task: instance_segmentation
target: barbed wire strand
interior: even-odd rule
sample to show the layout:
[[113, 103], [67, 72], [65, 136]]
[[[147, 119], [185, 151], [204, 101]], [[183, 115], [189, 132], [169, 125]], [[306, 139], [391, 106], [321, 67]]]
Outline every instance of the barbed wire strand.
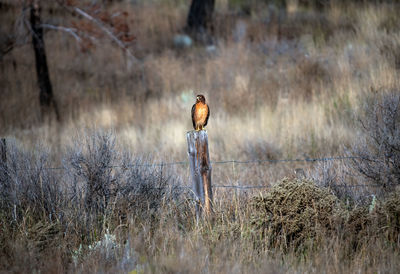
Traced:
[[[222, 188], [233, 189], [242, 190], [261, 189], [265, 189], [272, 188], [272, 186], [270, 185], [252, 185], [254, 186], [248, 185], [241, 186], [239, 185], [219, 185], [214, 184], [213, 186], [212, 184], [212, 188]], [[330, 185], [326, 187], [328, 188], [332, 188], [336, 187], [343, 188], [366, 188], [370, 187], [375, 188], [381, 188], [384, 186], [373, 184], [375, 185], [369, 184], [363, 185], [357, 184], [359, 185], [343, 185], [345, 184], [338, 185], [334, 184], [336, 185]], [[191, 186], [175, 186], [176, 188], [193, 190]]]
[[[343, 160], [360, 159], [364, 159], [356, 156], [338, 156], [336, 157], [308, 158], [284, 159], [276, 159], [254, 160], [233, 160], [211, 161], [211, 164], [253, 164], [276, 163], [299, 162], [319, 162], [328, 161]], [[112, 165], [107, 168], [118, 168], [141, 167], [150, 167], [161, 166], [159, 167], [182, 165], [187, 165], [190, 163], [186, 161], [180, 161], [176, 162], [169, 162], [137, 164], [121, 165]], [[243, 186], [235, 185], [217, 185], [215, 184], [211, 187], [216, 188], [223, 188], [243, 190], [250, 189], [256, 189], [271, 188], [271, 185], [247, 185]], [[364, 187], [383, 187], [379, 185], [331, 185], [330, 187], [355, 188]], [[69, 170], [72, 168], [60, 167], [42, 167], [41, 170]], [[180, 186], [180, 188], [191, 189], [191, 186]], [[17, 169], [18, 171], [29, 170], [33, 170], [31, 169]]]
[[[211, 187], [216, 188], [236, 188], [241, 190], [244, 189], [257, 189], [266, 188], [270, 188], [273, 186], [267, 185], [260, 185], [248, 186], [250, 185], [245, 186], [227, 185], [214, 185]], [[345, 188], [356, 188], [367, 187], [380, 188], [384, 186], [380, 185], [377, 185], [368, 184], [364, 185], [330, 185], [326, 187], [330, 188], [334, 187]]]
[[[211, 164], [249, 164], [256, 163], [254, 164], [273, 163], [298, 162], [318, 162], [329, 161], [353, 159], [364, 159], [356, 156], [339, 156], [337, 157], [310, 158], [283, 159], [276, 159], [254, 160], [231, 160], [211, 161]], [[108, 168], [119, 168], [140, 167], [152, 167], [159, 166], [163, 167], [168, 166], [184, 165], [188, 165], [190, 163], [186, 161], [179, 161], [175, 162], [170, 162], [152, 163], [138, 164], [118, 165], [114, 165], [106, 167]], [[41, 169], [48, 170], [68, 170], [71, 168], [61, 167], [44, 167]], [[33, 170], [31, 169], [16, 169], [20, 171], [27, 170]]]

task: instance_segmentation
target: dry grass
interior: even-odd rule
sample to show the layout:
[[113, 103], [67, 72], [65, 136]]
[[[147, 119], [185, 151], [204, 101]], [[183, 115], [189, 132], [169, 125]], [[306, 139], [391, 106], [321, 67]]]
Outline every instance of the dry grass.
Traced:
[[[60, 125], [53, 122], [41, 123], [33, 51], [28, 40], [0, 59], [0, 135], [17, 139], [13, 181], [20, 190], [16, 213], [2, 200], [0, 216], [0, 269], [15, 272], [169, 272], [255, 273], [268, 272], [350, 273], [399, 272], [399, 216], [398, 193], [372, 200], [373, 189], [357, 190], [335, 189], [332, 184], [364, 184], [367, 179], [355, 177], [353, 168], [340, 162], [320, 165], [313, 163], [288, 163], [276, 165], [213, 165], [213, 181], [214, 185], [272, 185], [285, 176], [292, 177], [294, 168], [301, 168], [320, 186], [329, 187], [332, 193], [308, 183], [296, 183], [291, 179], [262, 194], [283, 210], [286, 204], [273, 199], [292, 192], [291, 186], [305, 186], [312, 195], [320, 196], [312, 203], [298, 204], [301, 212], [289, 211], [291, 221], [302, 220], [298, 225], [308, 226], [307, 233], [291, 234], [280, 229], [292, 225], [275, 212], [272, 230], [268, 219], [259, 219], [272, 235], [254, 238], [254, 191], [215, 190], [215, 215], [213, 221], [196, 224], [189, 195], [179, 194], [173, 202], [149, 189], [143, 200], [137, 201], [133, 190], [127, 188], [129, 195], [120, 195], [119, 182], [134, 186], [138, 182], [158, 182], [161, 169], [152, 166], [149, 170], [131, 170], [131, 174], [96, 170], [100, 147], [94, 146], [89, 154], [84, 139], [78, 144], [70, 139], [90, 128], [112, 131], [117, 144], [111, 162], [123, 159], [123, 152], [130, 152], [137, 161], [183, 161], [187, 158], [185, 132], [191, 129], [190, 110], [196, 94], [204, 93], [212, 109], [208, 129], [211, 160], [274, 159], [337, 156], [366, 136], [355, 117], [362, 117], [365, 102], [388, 90], [400, 91], [399, 64], [400, 24], [397, 5], [334, 5], [320, 12], [293, 6], [279, 24], [276, 13], [265, 4], [252, 1], [242, 14], [231, 12], [240, 6], [227, 1], [217, 1], [215, 50], [211, 50], [200, 44], [187, 49], [174, 48], [173, 37], [183, 29], [188, 6], [184, 1], [124, 1], [106, 5], [109, 10], [125, 9], [131, 16], [129, 24], [137, 39], [131, 50], [141, 60], [142, 66], [135, 66], [123, 52], [106, 39], [90, 51], [82, 51], [73, 38], [61, 32], [47, 31], [45, 37], [51, 79], [62, 117]], [[96, 194], [92, 203], [99, 203], [99, 212], [86, 212], [85, 183], [97, 173], [93, 186], [107, 186]], [[17, 21], [19, 9], [0, 10], [1, 33], [20, 26]], [[163, 168], [175, 182], [188, 184], [187, 166]], [[45, 165], [73, 167], [70, 174], [48, 172], [42, 169]], [[64, 22], [68, 16], [57, 12], [50, 14], [44, 11], [43, 19]], [[71, 203], [69, 187], [78, 182], [78, 203]], [[18, 168], [34, 167], [30, 173], [19, 174]], [[332, 201], [328, 207], [316, 207], [318, 202]], [[153, 199], [160, 200], [155, 209], [149, 209]], [[333, 212], [341, 210], [339, 221]], [[41, 155], [38, 143], [47, 152]], [[322, 221], [321, 208], [327, 210]], [[42, 196], [44, 187], [48, 196]]]
[[[207, 53], [202, 47], [180, 53], [167, 45], [154, 42], [160, 49], [149, 52], [140, 50], [144, 42], [139, 37], [135, 50], [138, 55], [145, 54], [142, 69], [129, 65], [119, 50], [106, 43], [89, 53], [80, 53], [73, 41], [61, 33], [49, 32], [46, 37], [52, 78], [56, 96], [61, 106], [64, 122], [59, 134], [89, 125], [104, 128], [115, 128], [134, 147], [139, 147], [148, 152], [172, 154], [174, 159], [181, 159], [186, 156], [182, 150], [185, 130], [190, 130], [190, 120], [188, 114], [194, 94], [202, 91], [210, 103], [212, 115], [208, 130], [218, 146], [212, 150], [214, 159], [240, 156], [231, 147], [265, 138], [271, 146], [281, 149], [283, 157], [327, 155], [340, 153], [340, 145], [352, 143], [354, 136], [352, 117], [349, 113], [357, 109], [364, 95], [373, 87], [392, 87], [398, 85], [398, 71], [390, 63], [392, 58], [383, 58], [381, 50], [369, 41], [365, 41], [367, 35], [379, 44], [386, 34], [377, 31], [380, 22], [378, 22], [355, 35], [338, 29], [323, 48], [317, 45], [306, 33], [298, 40], [274, 40], [273, 36], [259, 43], [221, 41], [214, 53]], [[24, 139], [44, 139], [53, 134], [52, 127], [38, 126], [39, 117], [33, 59], [28, 44], [5, 56], [2, 63], [4, 84], [2, 122], [2, 135], [12, 134]], [[144, 33], [147, 28], [158, 28], [155, 18], [151, 23], [136, 28]], [[172, 25], [168, 31], [161, 31], [172, 39], [177, 27]], [[368, 9], [358, 16], [368, 16], [372, 11]], [[157, 36], [148, 30], [146, 39]], [[17, 65], [15, 69], [10, 65], [14, 59]], [[225, 135], [234, 137], [223, 140]], [[160, 134], [161, 126], [166, 134]], [[179, 22], [179, 18], [176, 14], [174, 18]]]

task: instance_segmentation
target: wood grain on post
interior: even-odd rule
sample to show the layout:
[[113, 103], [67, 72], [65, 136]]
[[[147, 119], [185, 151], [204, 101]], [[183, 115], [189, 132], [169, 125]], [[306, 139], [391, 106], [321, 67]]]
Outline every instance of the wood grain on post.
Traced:
[[7, 153], [6, 144], [6, 140], [5, 138], [1, 138], [0, 147], [1, 160], [3, 164], [6, 164], [7, 160]]
[[0, 164], [0, 172], [2, 172], [3, 174], [0, 173], [0, 176], [4, 182], [5, 185], [3, 187], [4, 190], [7, 190], [7, 174], [8, 176], [7, 167], [7, 147], [6, 140], [5, 138], [1, 138], [0, 141], [0, 157], [1, 155]]
[[189, 159], [191, 176], [193, 184], [193, 190], [197, 200], [196, 209], [196, 215], [198, 219], [201, 214], [203, 208], [207, 215], [212, 214], [212, 196], [211, 173], [211, 165], [209, 156], [208, 145], [208, 136], [206, 131], [202, 130], [200, 131], [191, 131], [187, 133], [188, 151], [188, 155]]

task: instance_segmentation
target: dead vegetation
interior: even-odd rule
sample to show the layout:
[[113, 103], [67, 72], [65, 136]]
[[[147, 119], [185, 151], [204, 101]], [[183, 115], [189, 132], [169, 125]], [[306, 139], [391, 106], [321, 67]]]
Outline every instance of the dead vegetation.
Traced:
[[[0, 134], [7, 138], [7, 162], [0, 162], [0, 271], [31, 273], [77, 272], [142, 273], [261, 273], [398, 273], [400, 269], [399, 233], [400, 221], [400, 197], [398, 188], [399, 96], [399, 8], [397, 4], [372, 5], [360, 3], [344, 6], [341, 1], [320, 10], [302, 5], [290, 8], [281, 18], [277, 8], [262, 1], [218, 1], [215, 14], [215, 41], [210, 47], [199, 45], [184, 49], [173, 46], [174, 36], [182, 31], [187, 11], [187, 1], [104, 1], [106, 21], [130, 32], [130, 49], [142, 64], [136, 67], [123, 52], [107, 39], [95, 47], [88, 45], [77, 46], [76, 41], [65, 33], [49, 30], [44, 33], [48, 52], [50, 73], [63, 122], [58, 124], [40, 122], [33, 54], [29, 41], [17, 37], [18, 46], [0, 58]], [[161, 166], [154, 163], [184, 161], [187, 157], [184, 133], [191, 128], [189, 111], [197, 91], [204, 91], [212, 112], [208, 127], [211, 160], [265, 160], [265, 163], [213, 165], [213, 184], [218, 185], [260, 185], [272, 187], [265, 191], [215, 188], [215, 214], [212, 220], [196, 223], [190, 190], [185, 189], [188, 176], [186, 166]], [[23, 28], [11, 0], [0, 4], [1, 33]], [[351, 161], [340, 160], [270, 164], [270, 160], [346, 155], [360, 157]], [[43, 13], [45, 22], [63, 22], [65, 14], [51, 8]], [[87, 127], [98, 129], [71, 139], [72, 135]], [[125, 9], [132, 17], [121, 14], [112, 19], [112, 11]], [[293, 179], [294, 169], [303, 169], [301, 180]], [[10, 38], [7, 34], [4, 44], [7, 52]], [[75, 22], [85, 28], [82, 17]]]
[[285, 179], [271, 187], [270, 191], [260, 196], [253, 199], [253, 207], [252, 224], [256, 232], [255, 235], [257, 241], [264, 242], [265, 248], [281, 248], [286, 251], [289, 248], [297, 250], [301, 246], [310, 242], [316, 245], [321, 237], [326, 237], [337, 225], [337, 220], [343, 212], [343, 206], [339, 200], [326, 189], [316, 186], [313, 182], [304, 180], [293, 180]]
[[[10, 144], [7, 162], [0, 167], [2, 197], [0, 206], [1, 224], [0, 268], [19, 272], [86, 271], [124, 272], [131, 271], [158, 272], [181, 271], [196, 272], [199, 267], [210, 272], [228, 272], [232, 270], [256, 272], [266, 265], [274, 269], [273, 273], [305, 268], [309, 263], [321, 271], [327, 267], [321, 260], [320, 252], [327, 252], [324, 256], [337, 256], [343, 262], [342, 271], [353, 271], [358, 264], [366, 271], [382, 269], [397, 270], [399, 266], [395, 263], [399, 257], [400, 217], [400, 195], [397, 189], [382, 196], [371, 196], [367, 203], [349, 203], [344, 197], [338, 198], [331, 189], [335, 185], [319, 186], [309, 179], [285, 179], [273, 185], [270, 189], [259, 194], [216, 190], [214, 204], [215, 211], [212, 219], [196, 223], [194, 206], [190, 193], [181, 188], [183, 182], [177, 182], [179, 174], [148, 164], [149, 159], [133, 158], [121, 151], [112, 134], [101, 132], [92, 132], [75, 141], [65, 152], [62, 170], [48, 169], [50, 152], [44, 153], [37, 147], [34, 152], [24, 149], [18, 143]], [[384, 254], [392, 255], [369, 265], [364, 262]], [[201, 259], [193, 261], [187, 254], [201, 254]], [[52, 264], [41, 263], [51, 258]]]
[[266, 249], [279, 249], [285, 252], [311, 252], [319, 249], [322, 243], [326, 244], [328, 238], [340, 238], [343, 244], [343, 251], [352, 256], [370, 244], [378, 240], [393, 244], [398, 247], [400, 212], [399, 191], [391, 193], [386, 199], [378, 200], [374, 197], [368, 205], [350, 207], [333, 195], [329, 189], [319, 187], [311, 181], [303, 180], [293, 180], [285, 179], [273, 186], [272, 190], [252, 199], [253, 212], [251, 218], [251, 225], [254, 235], [254, 240], [256, 245]]

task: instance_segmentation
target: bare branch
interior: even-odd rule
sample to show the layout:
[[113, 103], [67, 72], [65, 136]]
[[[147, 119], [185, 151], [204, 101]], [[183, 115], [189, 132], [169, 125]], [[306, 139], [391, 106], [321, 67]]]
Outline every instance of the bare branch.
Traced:
[[117, 45], [127, 52], [130, 58], [135, 62], [139, 63], [139, 61], [130, 51], [124, 44], [124, 43], [120, 40], [105, 26], [98, 20], [87, 13], [81, 9], [76, 7], [74, 7], [73, 10], [82, 16], [89, 20], [93, 22], [111, 38]]
[[16, 19], [13, 30], [7, 33], [0, 32], [0, 59], [9, 53], [14, 49], [25, 45], [29, 43], [29, 35], [30, 29], [29, 31], [29, 26], [26, 26], [26, 14], [29, 9], [23, 8], [20, 14]]
[[11, 51], [14, 48], [15, 44], [15, 38], [10, 35], [6, 35], [2, 33], [0, 33], [0, 58], [1, 58]]
[[77, 34], [77, 29], [73, 28], [64, 27], [62, 26], [58, 26], [47, 24], [41, 24], [42, 28], [57, 30], [66, 32], [71, 35], [80, 43], [82, 39]]

